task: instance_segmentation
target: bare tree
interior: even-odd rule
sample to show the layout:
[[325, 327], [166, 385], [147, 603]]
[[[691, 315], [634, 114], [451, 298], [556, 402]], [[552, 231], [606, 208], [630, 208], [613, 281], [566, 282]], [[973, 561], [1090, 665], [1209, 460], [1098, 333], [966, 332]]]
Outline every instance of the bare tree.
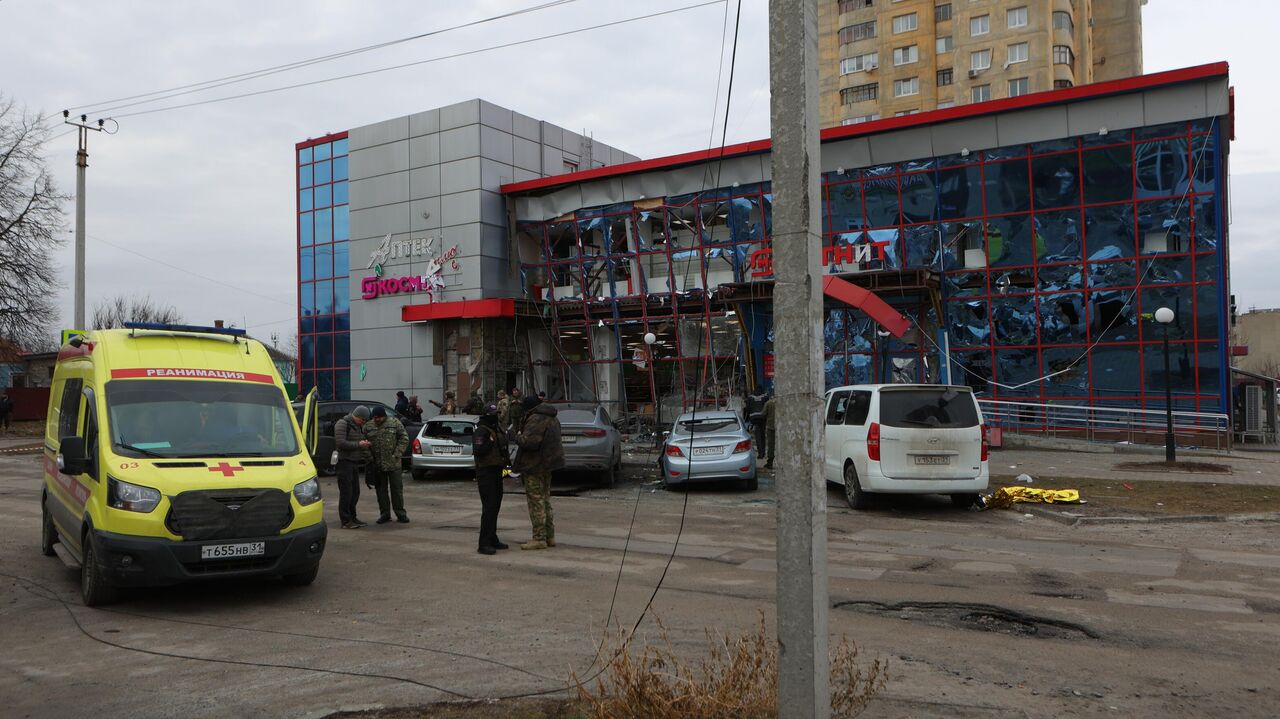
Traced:
[[123, 327], [126, 322], [137, 322], [171, 324], [183, 323], [183, 317], [174, 306], [159, 306], [148, 296], [129, 296], [119, 295], [96, 304], [93, 311], [92, 325], [94, 329], [109, 329]]
[[43, 147], [49, 136], [49, 128], [10, 99], [0, 95], [0, 337], [22, 347], [37, 346], [44, 338], [56, 315], [53, 295], [58, 283], [52, 253], [63, 241], [64, 218], [63, 204], [70, 198], [59, 193], [46, 166]]

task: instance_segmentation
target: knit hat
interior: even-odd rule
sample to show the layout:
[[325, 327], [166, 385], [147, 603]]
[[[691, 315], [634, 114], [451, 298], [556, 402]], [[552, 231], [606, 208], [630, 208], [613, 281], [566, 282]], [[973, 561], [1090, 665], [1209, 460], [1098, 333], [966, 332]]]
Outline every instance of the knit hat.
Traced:
[[540, 398], [534, 395], [524, 396], [522, 401], [522, 405], [525, 410], [531, 409], [542, 402]]
[[359, 419], [366, 420], [370, 418], [371, 414], [370, 410], [367, 406], [359, 405], [352, 412], [352, 417]]
[[380, 417], [386, 417], [387, 415], [385, 408], [381, 404], [373, 407], [371, 412], [371, 416], [375, 418]]
[[496, 404], [491, 403], [486, 406], [482, 414], [487, 415], [495, 415], [499, 412]]

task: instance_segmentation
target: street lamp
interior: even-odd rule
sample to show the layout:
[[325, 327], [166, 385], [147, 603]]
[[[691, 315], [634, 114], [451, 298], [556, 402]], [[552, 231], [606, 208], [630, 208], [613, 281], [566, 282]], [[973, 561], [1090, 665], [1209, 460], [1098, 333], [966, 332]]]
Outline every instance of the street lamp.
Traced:
[[1154, 312], [1154, 319], [1163, 327], [1163, 339], [1167, 425], [1165, 439], [1166, 461], [1172, 463], [1176, 461], [1176, 455], [1173, 425], [1171, 390], [1171, 380], [1168, 330], [1175, 317], [1174, 311], [1167, 307], [1161, 307]]
[[[661, 398], [656, 386], [654, 383], [655, 419], [655, 445], [660, 447], [662, 440], [661, 409]], [[654, 373], [655, 368], [653, 363], [652, 346], [656, 341], [656, 335], [652, 332], [646, 332], [642, 339], [646, 345], [646, 353], [648, 369], [651, 375]]]

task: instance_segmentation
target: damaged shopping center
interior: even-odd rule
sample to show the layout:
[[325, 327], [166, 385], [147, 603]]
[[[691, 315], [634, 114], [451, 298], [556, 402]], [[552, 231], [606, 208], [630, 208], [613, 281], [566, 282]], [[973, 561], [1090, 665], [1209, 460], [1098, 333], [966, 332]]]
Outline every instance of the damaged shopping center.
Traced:
[[[769, 142], [760, 141], [646, 161], [483, 101], [472, 101], [299, 144], [299, 217], [301, 382], [333, 397], [389, 400], [399, 388], [432, 397], [445, 391], [545, 390], [552, 399], [603, 402], [618, 416], [717, 406], [770, 388], [774, 366]], [[827, 385], [884, 382], [956, 382], [995, 398], [1163, 409], [1164, 379], [1160, 329], [1147, 316], [1169, 306], [1173, 401], [1178, 410], [1228, 412], [1227, 149], [1233, 126], [1226, 64], [1217, 64], [835, 128], [822, 132], [822, 269], [829, 286], [823, 334]], [[344, 153], [341, 201], [331, 166], [321, 208], [320, 162], [334, 163]], [[375, 263], [380, 246], [389, 241], [401, 250]], [[304, 153], [327, 143], [325, 161]]]

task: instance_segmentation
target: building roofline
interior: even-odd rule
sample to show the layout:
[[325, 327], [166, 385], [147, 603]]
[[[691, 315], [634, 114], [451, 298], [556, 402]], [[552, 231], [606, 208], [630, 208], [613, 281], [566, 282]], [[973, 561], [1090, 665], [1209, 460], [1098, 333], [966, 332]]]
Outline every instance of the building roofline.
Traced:
[[325, 143], [348, 138], [348, 130], [329, 134], [316, 138], [310, 138], [295, 144], [295, 151]]
[[[903, 116], [898, 116], [852, 125], [829, 128], [820, 132], [820, 141], [827, 142], [956, 120], [1122, 94], [1228, 75], [1228, 63], [1224, 61], [1121, 79], [936, 110]], [[768, 152], [771, 148], [771, 140], [760, 140], [603, 167], [502, 185], [501, 192], [509, 195], [549, 189], [586, 181], [665, 169], [728, 158]]]

